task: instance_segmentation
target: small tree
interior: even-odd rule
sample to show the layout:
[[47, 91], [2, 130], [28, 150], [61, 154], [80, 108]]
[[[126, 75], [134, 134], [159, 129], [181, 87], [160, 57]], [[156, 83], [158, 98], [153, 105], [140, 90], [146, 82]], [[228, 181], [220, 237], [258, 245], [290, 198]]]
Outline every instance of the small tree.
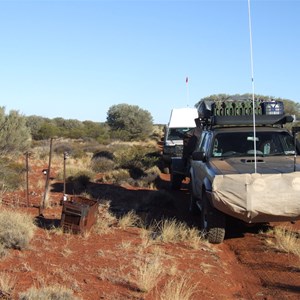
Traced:
[[33, 140], [36, 140], [39, 133], [39, 131], [41, 127], [44, 123], [46, 119], [40, 116], [32, 115], [26, 117], [26, 125], [30, 130], [32, 137]]
[[52, 138], [57, 135], [58, 131], [58, 127], [56, 126], [50, 121], [45, 120], [43, 124], [42, 124], [35, 137], [38, 140], [42, 140]]
[[117, 136], [125, 140], [131, 140], [144, 139], [149, 136], [152, 132], [153, 126], [153, 120], [151, 115], [148, 111], [144, 110], [139, 107], [135, 105], [123, 104], [118, 104], [110, 107], [107, 114], [107, 123], [110, 127], [113, 136]]

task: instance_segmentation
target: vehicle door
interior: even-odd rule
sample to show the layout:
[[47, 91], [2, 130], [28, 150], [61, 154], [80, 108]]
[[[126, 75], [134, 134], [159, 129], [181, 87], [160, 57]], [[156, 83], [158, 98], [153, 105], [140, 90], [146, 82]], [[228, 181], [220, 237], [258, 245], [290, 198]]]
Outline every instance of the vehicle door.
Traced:
[[202, 158], [204, 159], [192, 159], [191, 162], [191, 176], [193, 187], [193, 193], [195, 197], [200, 198], [202, 197], [202, 191], [203, 183], [206, 177], [207, 173], [206, 159], [207, 159], [209, 152], [212, 137], [212, 133], [207, 131], [203, 131], [201, 139], [201, 143], [199, 144], [199, 148], [194, 152], [201, 153]]

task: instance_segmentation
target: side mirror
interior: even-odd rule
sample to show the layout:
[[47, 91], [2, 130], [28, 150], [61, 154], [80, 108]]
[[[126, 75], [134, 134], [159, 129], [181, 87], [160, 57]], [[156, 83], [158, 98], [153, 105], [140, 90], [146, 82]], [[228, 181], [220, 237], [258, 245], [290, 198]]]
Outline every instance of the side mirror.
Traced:
[[205, 153], [206, 152], [202, 152], [203, 151], [199, 152], [193, 152], [192, 155], [192, 159], [196, 161], [203, 161], [203, 162], [207, 161], [207, 157]]

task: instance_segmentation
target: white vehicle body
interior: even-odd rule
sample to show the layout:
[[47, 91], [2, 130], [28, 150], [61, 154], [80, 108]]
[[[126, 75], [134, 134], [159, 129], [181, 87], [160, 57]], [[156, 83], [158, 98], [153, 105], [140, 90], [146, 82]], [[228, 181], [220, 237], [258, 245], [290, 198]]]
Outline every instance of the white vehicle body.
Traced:
[[165, 128], [165, 132], [163, 150], [163, 160], [165, 164], [166, 169], [169, 171], [171, 161], [172, 157], [181, 157], [183, 149], [183, 137], [185, 133], [192, 129], [196, 127], [195, 121], [198, 117], [198, 110], [195, 108], [191, 108], [188, 107], [184, 108], [176, 108], [172, 109], [169, 121]]

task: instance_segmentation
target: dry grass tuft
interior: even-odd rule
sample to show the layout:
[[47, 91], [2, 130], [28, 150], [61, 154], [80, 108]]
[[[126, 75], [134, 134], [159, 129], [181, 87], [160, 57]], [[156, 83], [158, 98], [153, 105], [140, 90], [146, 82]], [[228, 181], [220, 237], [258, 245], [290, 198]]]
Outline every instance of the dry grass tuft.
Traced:
[[153, 245], [154, 242], [152, 237], [152, 233], [153, 233], [151, 229], [147, 229], [143, 227], [140, 232], [141, 244], [142, 249], [144, 249], [148, 247]]
[[11, 296], [12, 293], [15, 287], [17, 281], [16, 278], [5, 272], [1, 272], [0, 275], [0, 295], [1, 299], [12, 299]]
[[136, 285], [139, 291], [144, 292], [148, 292], [156, 286], [163, 273], [164, 269], [159, 256], [154, 256], [156, 257], [146, 257], [142, 260], [137, 260], [133, 261], [133, 264], [135, 268], [134, 273], [133, 272], [134, 277], [132, 280]]
[[75, 297], [72, 290], [69, 289], [65, 287], [58, 285], [52, 285], [54, 286], [43, 287], [39, 289], [35, 287], [32, 287], [28, 290], [26, 292], [20, 293], [19, 298], [21, 300], [38, 300], [45, 299], [66, 300], [79, 300], [79, 298]]
[[287, 253], [291, 253], [299, 257], [300, 257], [300, 246], [299, 233], [297, 233], [293, 232], [290, 228], [286, 227], [276, 227], [268, 233], [270, 233], [274, 235], [274, 240], [269, 239], [268, 238], [267, 243], [273, 247], [279, 250]]
[[161, 293], [157, 299], [162, 300], [188, 300], [195, 299], [194, 296], [197, 290], [197, 286], [196, 286], [190, 282], [192, 282], [189, 277], [185, 276], [181, 276], [183, 277], [173, 279], [168, 282], [167, 283], [164, 287]]
[[158, 227], [159, 236], [160, 240], [167, 243], [169, 242], [173, 243], [178, 242], [185, 242], [194, 248], [197, 248], [202, 241], [204, 241], [204, 238], [202, 234], [195, 228], [190, 228], [184, 223], [179, 222], [175, 220], [171, 220], [167, 219], [158, 223], [157, 227]]
[[63, 257], [68, 257], [69, 256], [74, 252], [69, 248], [64, 247], [61, 253], [62, 253]]
[[60, 236], [64, 234], [64, 232], [63, 227], [59, 226], [60, 227], [53, 226], [46, 232], [50, 234], [49, 235], [53, 234], [54, 235]]
[[21, 213], [4, 209], [2, 209], [0, 213], [0, 242], [5, 248], [22, 249], [26, 248], [29, 244], [30, 241], [34, 235], [36, 228], [33, 217], [25, 213]]
[[128, 213], [124, 215], [118, 220], [119, 226], [123, 229], [125, 229], [129, 227], [140, 226], [141, 226], [141, 218], [133, 211], [129, 211]]
[[99, 205], [98, 209], [99, 213], [97, 217], [97, 220], [93, 227], [94, 232], [98, 234], [105, 234], [109, 232], [112, 226], [112, 225], [116, 223], [116, 218], [110, 211], [110, 201], [102, 200]]

